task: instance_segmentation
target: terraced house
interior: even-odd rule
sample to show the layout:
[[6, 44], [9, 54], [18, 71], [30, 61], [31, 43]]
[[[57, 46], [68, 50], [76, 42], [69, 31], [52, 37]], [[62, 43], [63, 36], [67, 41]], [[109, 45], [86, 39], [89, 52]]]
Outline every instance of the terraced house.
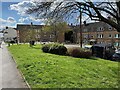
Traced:
[[[114, 28], [103, 22], [94, 22], [96, 23], [91, 23], [84, 25], [82, 25], [82, 38], [83, 44], [92, 44], [93, 42], [100, 43], [106, 43], [115, 45], [116, 47], [120, 47], [120, 32], [117, 32]], [[39, 41], [43, 41], [47, 42], [49, 41], [54, 42], [55, 40], [54, 32], [45, 32], [42, 27], [44, 27], [44, 25], [35, 25], [31, 24], [27, 25], [22, 24], [18, 24], [17, 27], [18, 34], [18, 38], [20, 42], [29, 42], [30, 38], [32, 40]], [[70, 24], [72, 25], [68, 25], [71, 29], [71, 31], [62, 33], [58, 33], [58, 36], [57, 41], [61, 43], [65, 42], [66, 43], [79, 43], [80, 34], [79, 25], [74, 25]]]
[[82, 30], [83, 34], [82, 32], [83, 38], [83, 42], [86, 43], [90, 43], [91, 41], [95, 41], [97, 43], [106, 43], [115, 45], [116, 47], [120, 47], [120, 32], [117, 32], [116, 29], [115, 29], [109, 25], [103, 22], [98, 22], [94, 23], [90, 23], [85, 26], [84, 25], [82, 29], [83, 31]]
[[[18, 39], [20, 43], [25, 43], [30, 41], [31, 40], [45, 42], [49, 42], [47, 41], [54, 42], [55, 41], [55, 37], [54, 32], [49, 31], [45, 31], [43, 27], [44, 27], [44, 25], [40, 25], [26, 24], [28, 25], [24, 24], [17, 24], [17, 27]], [[61, 43], [64, 42], [64, 34], [62, 33], [58, 33], [58, 39], [57, 37], [58, 40], [57, 41]]]

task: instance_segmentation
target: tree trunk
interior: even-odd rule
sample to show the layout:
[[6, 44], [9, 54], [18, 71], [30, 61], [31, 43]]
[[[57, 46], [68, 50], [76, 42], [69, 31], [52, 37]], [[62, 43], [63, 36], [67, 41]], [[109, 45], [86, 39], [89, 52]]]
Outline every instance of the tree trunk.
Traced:
[[119, 28], [117, 30], [119, 33], [120, 31], [120, 1], [119, 1], [116, 3], [117, 5], [118, 17], [117, 24], [118, 22], [118, 26]]
[[57, 36], [56, 25], [54, 25], [54, 32], [55, 38], [55, 42], [57, 42]]
[[57, 33], [58, 32], [54, 31], [55, 38], [55, 42], [57, 42]]

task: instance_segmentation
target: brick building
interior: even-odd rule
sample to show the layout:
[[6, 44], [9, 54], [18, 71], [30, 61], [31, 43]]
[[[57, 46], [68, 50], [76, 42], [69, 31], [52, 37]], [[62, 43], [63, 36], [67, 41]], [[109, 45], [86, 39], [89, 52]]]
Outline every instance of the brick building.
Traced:
[[[114, 28], [107, 24], [103, 22], [97, 22], [93, 23], [90, 23], [86, 25], [82, 25], [82, 38], [83, 44], [91, 44], [91, 42], [102, 43], [114, 44], [115, 46], [119, 46], [120, 48], [120, 32], [117, 32]], [[44, 27], [44, 25], [31, 25], [33, 24], [26, 25], [22, 24], [18, 24], [17, 27], [18, 32], [18, 36], [19, 42], [29, 42], [30, 39], [35, 39], [35, 41], [45, 41], [45, 42], [49, 41], [53, 42], [55, 41], [55, 37], [54, 32], [50, 31], [45, 32], [42, 27]], [[73, 24], [69, 25], [69, 26], [71, 29], [71, 31], [64, 33], [58, 33], [57, 37], [58, 35], [57, 41], [61, 43], [65, 42], [74, 43], [79, 43], [80, 34], [79, 25], [71, 25]]]
[[82, 31], [83, 32], [82, 35], [83, 39], [83, 43], [86, 43], [87, 44], [91, 42], [92, 41], [96, 41], [98, 43], [105, 43], [112, 44], [118, 47], [120, 47], [120, 32], [117, 32], [114, 28], [107, 24], [103, 22], [94, 22], [96, 23], [92, 23], [85, 25], [87, 26], [83, 26]]
[[[30, 41], [31, 40], [37, 41], [48, 42], [48, 41], [53, 42], [55, 41], [55, 37], [54, 32], [48, 31], [44, 31], [43, 29], [44, 25], [34, 25], [30, 24], [26, 25], [27, 24], [23, 25], [25, 24], [17, 24], [17, 29], [18, 37], [18, 41], [21, 43], [25, 43]], [[64, 33], [58, 33], [57, 41], [61, 43], [64, 42]]]

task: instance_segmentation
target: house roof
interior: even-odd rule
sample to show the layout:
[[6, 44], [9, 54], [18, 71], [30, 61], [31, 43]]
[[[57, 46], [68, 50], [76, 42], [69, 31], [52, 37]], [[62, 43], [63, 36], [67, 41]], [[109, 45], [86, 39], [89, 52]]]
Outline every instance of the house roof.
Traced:
[[[92, 23], [88, 23], [85, 27], [84, 25], [82, 29], [83, 29], [83, 33], [85, 28], [87, 31], [88, 32], [94, 32], [100, 29], [101, 28], [102, 28], [106, 31], [109, 30], [110, 25], [106, 24], [108, 23], [100, 22], [96, 22]], [[112, 30], [113, 30], [113, 29], [112, 28]]]
[[37, 25], [25, 24], [17, 24], [17, 30], [21, 30], [28, 29], [28, 28], [39, 29], [45, 25]]

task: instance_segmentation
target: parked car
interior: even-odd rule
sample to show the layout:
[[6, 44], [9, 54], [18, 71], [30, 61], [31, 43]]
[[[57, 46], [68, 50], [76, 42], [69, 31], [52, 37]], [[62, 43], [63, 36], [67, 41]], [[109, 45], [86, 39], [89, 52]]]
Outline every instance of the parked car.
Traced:
[[112, 57], [112, 60], [117, 61], [119, 60], [120, 62], [120, 51], [116, 52], [115, 52]]

